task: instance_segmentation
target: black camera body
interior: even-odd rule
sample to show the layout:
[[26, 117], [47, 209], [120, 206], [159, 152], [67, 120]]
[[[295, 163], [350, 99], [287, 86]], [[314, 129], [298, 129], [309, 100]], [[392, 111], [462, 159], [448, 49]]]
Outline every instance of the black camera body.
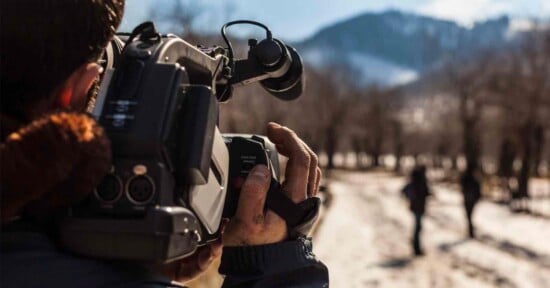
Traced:
[[[270, 93], [286, 100], [297, 98], [303, 89], [301, 60], [294, 49], [271, 37], [269, 30], [266, 39], [259, 43], [251, 41], [248, 59], [234, 60], [230, 41], [227, 49], [216, 47], [205, 49], [196, 47], [173, 35], [163, 36], [157, 33], [152, 23], [146, 22], [135, 29], [133, 33], [113, 40], [106, 52], [105, 69], [99, 93], [92, 113], [104, 128], [112, 143], [113, 167], [91, 196], [69, 209], [68, 214], [60, 223], [61, 242], [70, 250], [79, 254], [98, 258], [155, 262], [169, 262], [192, 254], [199, 246], [219, 238], [221, 218], [234, 216], [240, 188], [234, 184], [245, 177], [255, 164], [265, 164], [272, 168], [274, 181], [279, 179], [278, 155], [274, 146], [265, 138], [247, 135], [222, 135], [218, 128], [218, 103], [231, 97], [232, 86], [260, 81]], [[237, 21], [229, 24], [252, 23], [251, 21]], [[221, 33], [225, 38], [225, 25]]]

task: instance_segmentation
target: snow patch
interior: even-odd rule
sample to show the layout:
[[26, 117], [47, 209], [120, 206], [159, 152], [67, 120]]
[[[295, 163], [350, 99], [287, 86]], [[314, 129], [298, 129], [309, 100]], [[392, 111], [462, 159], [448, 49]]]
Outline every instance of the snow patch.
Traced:
[[418, 79], [418, 73], [414, 70], [401, 66], [392, 63], [373, 56], [353, 52], [348, 55], [348, 62], [353, 68], [360, 72], [362, 80], [368, 84], [370, 82], [389, 86], [398, 85], [409, 83]]
[[386, 287], [399, 288], [444, 287], [451, 288], [474, 287], [510, 287], [547, 288], [550, 281], [550, 247], [547, 242], [550, 237], [550, 221], [529, 215], [513, 214], [505, 207], [484, 200], [475, 208], [474, 219], [479, 237], [475, 240], [465, 238], [466, 226], [462, 196], [457, 185], [431, 183], [433, 195], [428, 201], [427, 213], [423, 219], [422, 244], [426, 252], [424, 257], [412, 257], [409, 239], [413, 230], [413, 218], [400, 192], [407, 179], [403, 177], [395, 177], [388, 173], [369, 173], [334, 171], [328, 185], [332, 200], [314, 237], [314, 252], [329, 268], [330, 287]]
[[358, 80], [362, 85], [366, 85], [375, 84], [383, 86], [390, 86], [406, 84], [414, 81], [419, 78], [418, 72], [412, 69], [395, 64], [377, 57], [358, 52], [343, 53], [324, 48], [307, 49], [303, 54], [303, 59], [308, 63], [316, 67], [326, 67], [332, 65], [345, 65], [349, 67], [351, 71], [356, 72]]
[[508, 39], [512, 39], [518, 34], [524, 32], [526, 32], [535, 28], [535, 24], [532, 20], [524, 19], [510, 19], [510, 24], [506, 33], [507, 40]]

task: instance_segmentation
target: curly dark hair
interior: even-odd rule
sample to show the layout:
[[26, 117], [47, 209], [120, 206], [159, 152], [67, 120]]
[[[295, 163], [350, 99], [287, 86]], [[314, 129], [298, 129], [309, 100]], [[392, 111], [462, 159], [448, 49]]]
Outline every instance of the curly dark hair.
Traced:
[[124, 0], [2, 0], [0, 12], [1, 42], [0, 58], [1, 74], [1, 97], [0, 108], [1, 112], [24, 121], [29, 109], [40, 102], [50, 100], [53, 91], [79, 67], [87, 62], [97, 61], [108, 42], [113, 36], [123, 16]]

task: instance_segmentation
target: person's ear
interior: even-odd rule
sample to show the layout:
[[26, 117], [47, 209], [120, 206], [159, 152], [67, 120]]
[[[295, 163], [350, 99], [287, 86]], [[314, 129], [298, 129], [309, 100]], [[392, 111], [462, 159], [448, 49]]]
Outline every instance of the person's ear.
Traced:
[[70, 108], [78, 110], [84, 109], [87, 99], [88, 91], [101, 72], [102, 68], [101, 66], [95, 63], [86, 63], [75, 70], [63, 84], [57, 96], [58, 106], [65, 109]]

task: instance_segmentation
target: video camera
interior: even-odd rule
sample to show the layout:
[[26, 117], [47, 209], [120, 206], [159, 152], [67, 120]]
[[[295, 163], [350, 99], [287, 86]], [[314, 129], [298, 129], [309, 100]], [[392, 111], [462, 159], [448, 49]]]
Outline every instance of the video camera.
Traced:
[[[264, 164], [271, 168], [273, 178], [265, 205], [286, 220], [289, 227], [295, 227], [317, 215], [318, 203], [307, 200], [297, 205], [280, 192], [278, 155], [275, 146], [264, 137], [252, 135], [222, 135], [218, 128], [218, 102], [229, 100], [234, 86], [258, 82], [271, 94], [283, 100], [291, 100], [300, 96], [303, 89], [303, 68], [301, 60], [295, 49], [274, 38], [267, 27], [254, 21], [241, 20], [228, 23], [222, 27], [222, 35], [228, 48], [216, 47], [205, 48], [190, 44], [175, 35], [160, 35], [150, 21], [137, 26], [132, 33], [118, 35], [106, 49], [103, 63], [105, 70], [92, 113], [104, 128], [112, 143], [113, 167], [93, 194], [82, 202], [70, 208], [60, 227], [61, 240], [65, 247], [76, 253], [99, 258], [156, 262], [169, 262], [192, 254], [197, 247], [220, 238], [220, 224], [222, 217], [231, 218], [235, 213], [239, 196], [239, 186], [256, 164]], [[266, 29], [266, 38], [259, 42], [253, 39], [249, 40], [248, 58], [235, 60], [232, 46], [226, 35], [226, 28], [236, 24], [252, 24]]]

